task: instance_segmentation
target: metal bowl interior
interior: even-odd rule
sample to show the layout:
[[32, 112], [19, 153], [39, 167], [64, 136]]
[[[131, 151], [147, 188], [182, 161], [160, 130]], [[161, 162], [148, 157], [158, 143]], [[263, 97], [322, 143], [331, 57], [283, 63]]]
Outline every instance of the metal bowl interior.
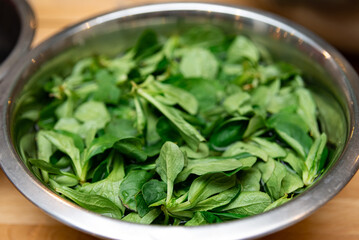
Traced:
[[[122, 10], [96, 17], [69, 28], [46, 41], [16, 63], [13, 69], [5, 78], [0, 89], [1, 122], [0, 163], [6, 174], [18, 189], [31, 201], [47, 213], [60, 221], [73, 227], [97, 236], [114, 239], [168, 239], [169, 235], [173, 239], [239, 239], [258, 237], [276, 231], [293, 224], [307, 216], [328, 201], [342, 189], [358, 169], [358, 132], [353, 130], [358, 127], [359, 113], [357, 104], [359, 93], [359, 79], [353, 69], [337, 51], [313, 34], [292, 23], [272, 15], [252, 10], [234, 7], [200, 3], [171, 3], [145, 6]], [[240, 220], [207, 226], [189, 227], [151, 226], [129, 223], [101, 216], [83, 209], [57, 196], [40, 183], [28, 170], [18, 156], [18, 140], [26, 129], [24, 122], [17, 123], [16, 118], [26, 106], [31, 103], [49, 75], [83, 57], [95, 54], [115, 55], [132, 45], [143, 29], [150, 28], [165, 36], [181, 32], [186, 29], [201, 24], [216, 25], [228, 33], [245, 34], [266, 48], [278, 60], [289, 62], [301, 68], [308, 85], [312, 90], [319, 106], [320, 121], [335, 149], [326, 170], [315, 184], [287, 204], [268, 212]], [[331, 105], [330, 110], [324, 105]], [[332, 118], [328, 120], [329, 111]]]
[[34, 34], [36, 25], [34, 16], [33, 12], [31, 8], [26, 1], [16, 0], [1, 0], [0, 3], [0, 81], [12, 65], [20, 56], [28, 51], [30, 47]]

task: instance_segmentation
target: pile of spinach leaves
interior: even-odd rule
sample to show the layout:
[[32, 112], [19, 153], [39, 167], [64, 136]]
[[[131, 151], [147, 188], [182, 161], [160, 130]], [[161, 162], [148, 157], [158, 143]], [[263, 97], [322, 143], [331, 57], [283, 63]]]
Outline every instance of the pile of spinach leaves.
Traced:
[[[91, 211], [110, 217], [143, 224], [198, 225], [242, 218], [267, 211], [286, 202], [312, 184], [322, 172], [328, 157], [327, 138], [318, 125], [316, 104], [309, 90], [305, 88], [300, 70], [288, 63], [274, 62], [266, 51], [245, 36], [226, 36], [218, 27], [200, 26], [181, 34], [168, 37], [159, 36], [152, 30], [144, 31], [134, 46], [115, 58], [100, 56], [89, 57], [76, 62], [71, 69], [52, 76], [43, 88], [46, 98], [41, 108], [30, 109], [21, 113], [23, 118], [30, 119], [36, 131], [25, 134], [20, 141], [20, 152], [26, 164], [39, 179], [56, 193]], [[30, 147], [31, 138], [36, 140], [36, 151]]]

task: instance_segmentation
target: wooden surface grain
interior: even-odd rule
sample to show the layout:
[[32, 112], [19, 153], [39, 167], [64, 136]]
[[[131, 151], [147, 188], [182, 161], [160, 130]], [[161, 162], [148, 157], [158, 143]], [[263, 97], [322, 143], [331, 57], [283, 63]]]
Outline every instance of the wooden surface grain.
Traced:
[[[20, 239], [27, 240], [60, 240], [64, 239], [69, 240], [88, 240], [97, 238], [78, 231], [67, 226], [53, 219], [47, 215], [30, 202], [16, 190], [6, 177], [4, 173], [0, 169], [0, 240], [16, 240]], [[332, 200], [309, 217], [293, 226], [281, 231], [260, 239], [265, 240], [301, 240], [324, 239], [328, 240], [343, 239], [351, 240], [359, 239], [359, 175], [357, 174], [347, 186]], [[165, 2], [161, 0], [154, 0], [150, 1], [146, 0], [101, 0], [29, 0], [37, 17], [38, 27], [33, 44], [35, 46], [53, 34], [59, 31], [65, 27], [76, 22], [98, 14], [118, 8], [127, 7], [136, 4], [141, 4], [151, 2]], [[226, 0], [225, 3], [236, 4], [241, 4], [247, 6], [266, 8], [260, 1], [242, 0]]]

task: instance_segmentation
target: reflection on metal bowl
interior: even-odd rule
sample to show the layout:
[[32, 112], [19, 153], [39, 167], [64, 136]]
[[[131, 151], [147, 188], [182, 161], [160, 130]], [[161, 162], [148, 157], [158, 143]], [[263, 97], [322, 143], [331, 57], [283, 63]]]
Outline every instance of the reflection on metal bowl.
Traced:
[[11, 66], [15, 61], [20, 56], [28, 51], [32, 41], [34, 35], [35, 29], [35, 20], [34, 15], [30, 7], [26, 1], [18, 0], [0, 0], [0, 81]]

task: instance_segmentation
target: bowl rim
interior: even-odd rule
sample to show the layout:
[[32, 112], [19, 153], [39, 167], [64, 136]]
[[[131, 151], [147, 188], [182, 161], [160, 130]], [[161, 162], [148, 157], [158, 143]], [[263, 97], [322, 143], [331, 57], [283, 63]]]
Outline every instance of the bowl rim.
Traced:
[[10, 3], [13, 3], [14, 8], [17, 12], [17, 14], [20, 19], [20, 32], [16, 43], [14, 47], [4, 61], [0, 65], [0, 82], [3, 79], [12, 66], [21, 56], [29, 51], [35, 32], [36, 26], [37, 24], [34, 13], [29, 3], [25, 0], [11, 0]]
[[[324, 55], [330, 57], [330, 61], [338, 67], [338, 73], [342, 74], [343, 82], [346, 86], [346, 94], [351, 101], [349, 105], [350, 117], [348, 125], [348, 131], [349, 135], [342, 155], [326, 174], [326, 176], [293, 200], [273, 210], [237, 221], [230, 221], [225, 223], [192, 227], [148, 225], [136, 224], [117, 220], [102, 216], [84, 209], [58, 196], [50, 190], [43, 186], [41, 182], [32, 175], [19, 158], [11, 143], [9, 124], [9, 109], [13, 103], [10, 97], [18, 79], [19, 71], [14, 67], [7, 75], [2, 87], [0, 87], [0, 124], [1, 128], [0, 137], [4, 141], [0, 141], [0, 164], [7, 176], [23, 195], [48, 214], [59, 221], [72, 227], [96, 236], [114, 239], [168, 239], [168, 235], [173, 239], [217, 239], [219, 236], [224, 239], [246, 239], [263, 236], [294, 224], [309, 215], [337, 194], [351, 179], [359, 167], [359, 157], [355, 149], [359, 149], [359, 132], [354, 130], [358, 127], [359, 117], [358, 101], [359, 91], [359, 79], [355, 71], [339, 52], [314, 34], [300, 26], [290, 21], [277, 16], [273, 14], [250, 8], [237, 6], [203, 3], [163, 3], [146, 5], [124, 9], [97, 16], [74, 25], [64, 30], [45, 41], [35, 48], [23, 59], [17, 62], [15, 66], [35, 58], [54, 43], [60, 41], [73, 34], [92, 26], [128, 16], [138, 16], [149, 13], [158, 13], [172, 11], [214, 12], [220, 14], [243, 16], [261, 21], [278, 27], [288, 32], [293, 32], [310, 45], [322, 51]], [[297, 205], [301, 204], [300, 210]]]

